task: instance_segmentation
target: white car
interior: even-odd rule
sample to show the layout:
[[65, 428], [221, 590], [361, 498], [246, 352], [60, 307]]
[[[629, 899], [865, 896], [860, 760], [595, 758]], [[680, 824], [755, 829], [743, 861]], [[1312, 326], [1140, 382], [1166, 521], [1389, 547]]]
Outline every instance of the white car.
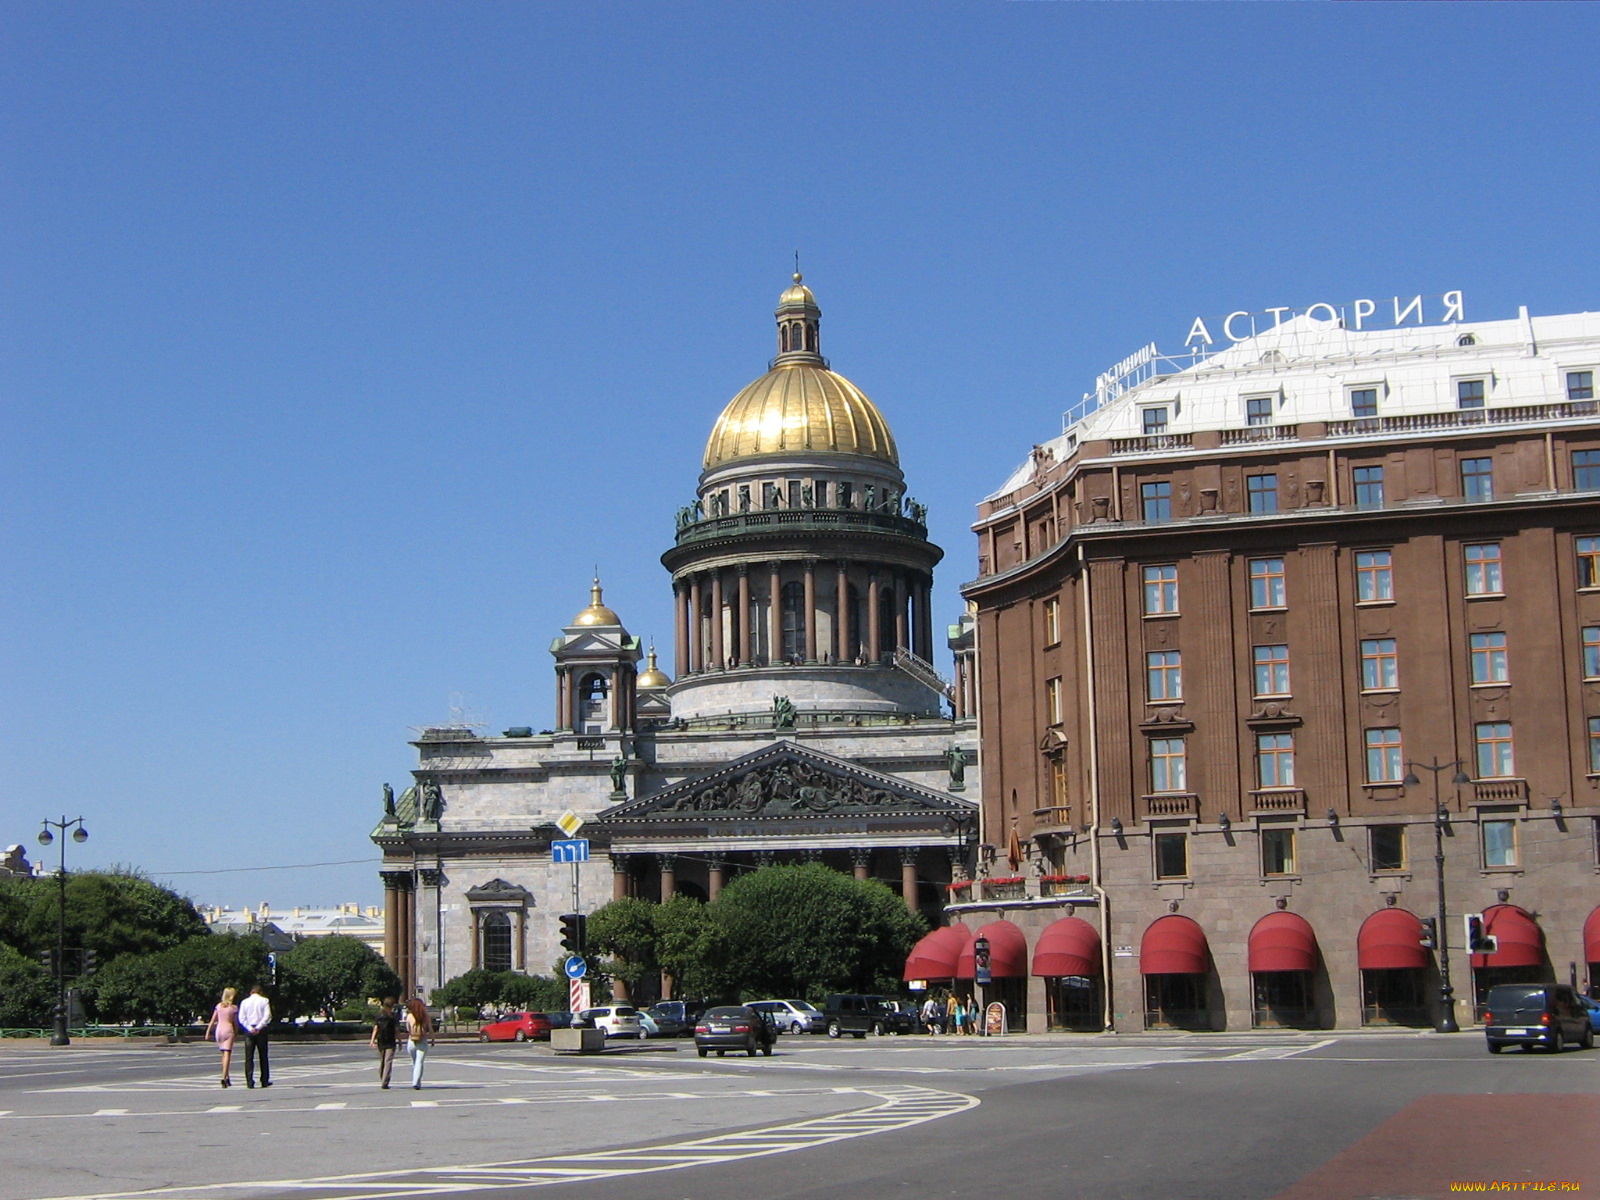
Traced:
[[577, 1017], [586, 1026], [605, 1030], [607, 1038], [618, 1037], [641, 1038], [645, 1036], [637, 1008], [630, 1006], [604, 1006], [582, 1010]]
[[748, 1007], [770, 1014], [778, 1031], [791, 1033], [822, 1032], [826, 1026], [826, 1015], [805, 1000], [762, 1000], [748, 1003]]

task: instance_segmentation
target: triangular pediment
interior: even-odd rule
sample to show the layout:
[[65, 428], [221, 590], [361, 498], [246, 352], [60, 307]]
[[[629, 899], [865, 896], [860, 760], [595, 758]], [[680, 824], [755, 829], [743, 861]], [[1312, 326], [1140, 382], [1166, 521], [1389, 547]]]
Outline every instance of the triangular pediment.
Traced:
[[469, 901], [481, 902], [486, 901], [500, 901], [504, 902], [525, 901], [531, 898], [531, 894], [524, 888], [498, 877], [468, 890], [466, 894]]
[[676, 819], [701, 824], [719, 819], [737, 821], [869, 816], [970, 817], [976, 807], [972, 802], [863, 767], [847, 760], [787, 741], [781, 741], [651, 795], [620, 804], [599, 814], [599, 820], [623, 829], [634, 823], [669, 823]]

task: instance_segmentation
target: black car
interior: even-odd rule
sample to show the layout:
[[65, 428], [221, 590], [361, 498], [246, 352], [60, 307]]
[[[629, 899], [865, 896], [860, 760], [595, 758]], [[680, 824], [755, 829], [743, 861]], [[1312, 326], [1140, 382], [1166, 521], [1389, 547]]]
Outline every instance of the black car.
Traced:
[[860, 994], [831, 994], [825, 998], [822, 1007], [826, 1020], [826, 1033], [831, 1038], [838, 1038], [847, 1032], [858, 1038], [864, 1038], [869, 1034], [876, 1036], [891, 1033], [911, 1032], [915, 1027], [912, 1015], [885, 1006], [886, 997]]
[[715, 1006], [707, 1010], [699, 1017], [694, 1030], [695, 1043], [698, 1055], [703, 1058], [713, 1049], [721, 1057], [729, 1050], [745, 1050], [751, 1058], [759, 1051], [770, 1057], [778, 1033], [769, 1015], [745, 1006]]
[[1595, 1035], [1588, 1014], [1575, 990], [1566, 984], [1506, 984], [1491, 987], [1483, 1015], [1487, 1047], [1490, 1053], [1498, 1053], [1507, 1045], [1544, 1046], [1553, 1052], [1560, 1052], [1568, 1042], [1575, 1042], [1585, 1049], [1593, 1048]]
[[649, 1016], [656, 1028], [656, 1036], [665, 1037], [677, 1037], [689, 1032], [691, 1027], [680, 1017], [681, 1007], [676, 1008], [672, 1007], [668, 1005], [653, 1005], [641, 1011]]

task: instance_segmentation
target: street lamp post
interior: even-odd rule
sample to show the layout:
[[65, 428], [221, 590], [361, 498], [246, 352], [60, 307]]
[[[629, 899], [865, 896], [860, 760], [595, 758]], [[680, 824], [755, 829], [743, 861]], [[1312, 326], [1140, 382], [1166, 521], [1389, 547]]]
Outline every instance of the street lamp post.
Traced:
[[70, 1044], [65, 979], [65, 929], [66, 895], [65, 839], [69, 829], [73, 841], [82, 844], [89, 836], [81, 816], [70, 821], [63, 815], [60, 821], [44, 820], [38, 842], [47, 848], [55, 839], [51, 832], [52, 827], [62, 834], [58, 879], [58, 922], [54, 961], [54, 969], [57, 993], [50, 1046], [65, 1046]]
[[1461, 770], [1462, 759], [1440, 764], [1436, 756], [1431, 763], [1407, 762], [1408, 771], [1402, 783], [1408, 788], [1419, 786], [1421, 782], [1414, 769], [1428, 769], [1433, 775], [1434, 808], [1433, 816], [1437, 894], [1436, 944], [1438, 955], [1440, 975], [1439, 1009], [1435, 1025], [1436, 1033], [1459, 1033], [1450, 973], [1446, 900], [1445, 863], [1443, 837], [1448, 814], [1442, 803], [1440, 793], [1440, 774], [1447, 769], [1456, 768], [1452, 783], [1457, 786], [1472, 782]]

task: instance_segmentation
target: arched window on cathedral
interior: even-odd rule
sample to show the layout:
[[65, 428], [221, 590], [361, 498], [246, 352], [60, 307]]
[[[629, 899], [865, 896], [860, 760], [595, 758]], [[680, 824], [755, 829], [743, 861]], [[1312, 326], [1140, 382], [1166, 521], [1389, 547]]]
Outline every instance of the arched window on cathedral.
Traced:
[[511, 970], [513, 961], [512, 948], [512, 923], [509, 915], [502, 911], [492, 911], [483, 915], [480, 926], [481, 936], [481, 963], [485, 970], [498, 972]]
[[805, 654], [805, 635], [804, 630], [805, 610], [804, 585], [798, 582], [791, 582], [783, 585], [781, 592], [782, 604], [782, 657], [791, 662], [803, 659]]
[[606, 705], [608, 690], [607, 682], [604, 676], [596, 673], [585, 676], [581, 683], [578, 694], [578, 727], [585, 733], [602, 733], [607, 718]]
[[890, 656], [896, 646], [896, 596], [893, 588], [885, 586], [880, 589], [879, 596], [878, 626], [880, 652], [886, 657]]
[[856, 660], [865, 661], [866, 649], [862, 620], [863, 610], [863, 598], [856, 584], [852, 583], [847, 586], [847, 636], [848, 660]]

